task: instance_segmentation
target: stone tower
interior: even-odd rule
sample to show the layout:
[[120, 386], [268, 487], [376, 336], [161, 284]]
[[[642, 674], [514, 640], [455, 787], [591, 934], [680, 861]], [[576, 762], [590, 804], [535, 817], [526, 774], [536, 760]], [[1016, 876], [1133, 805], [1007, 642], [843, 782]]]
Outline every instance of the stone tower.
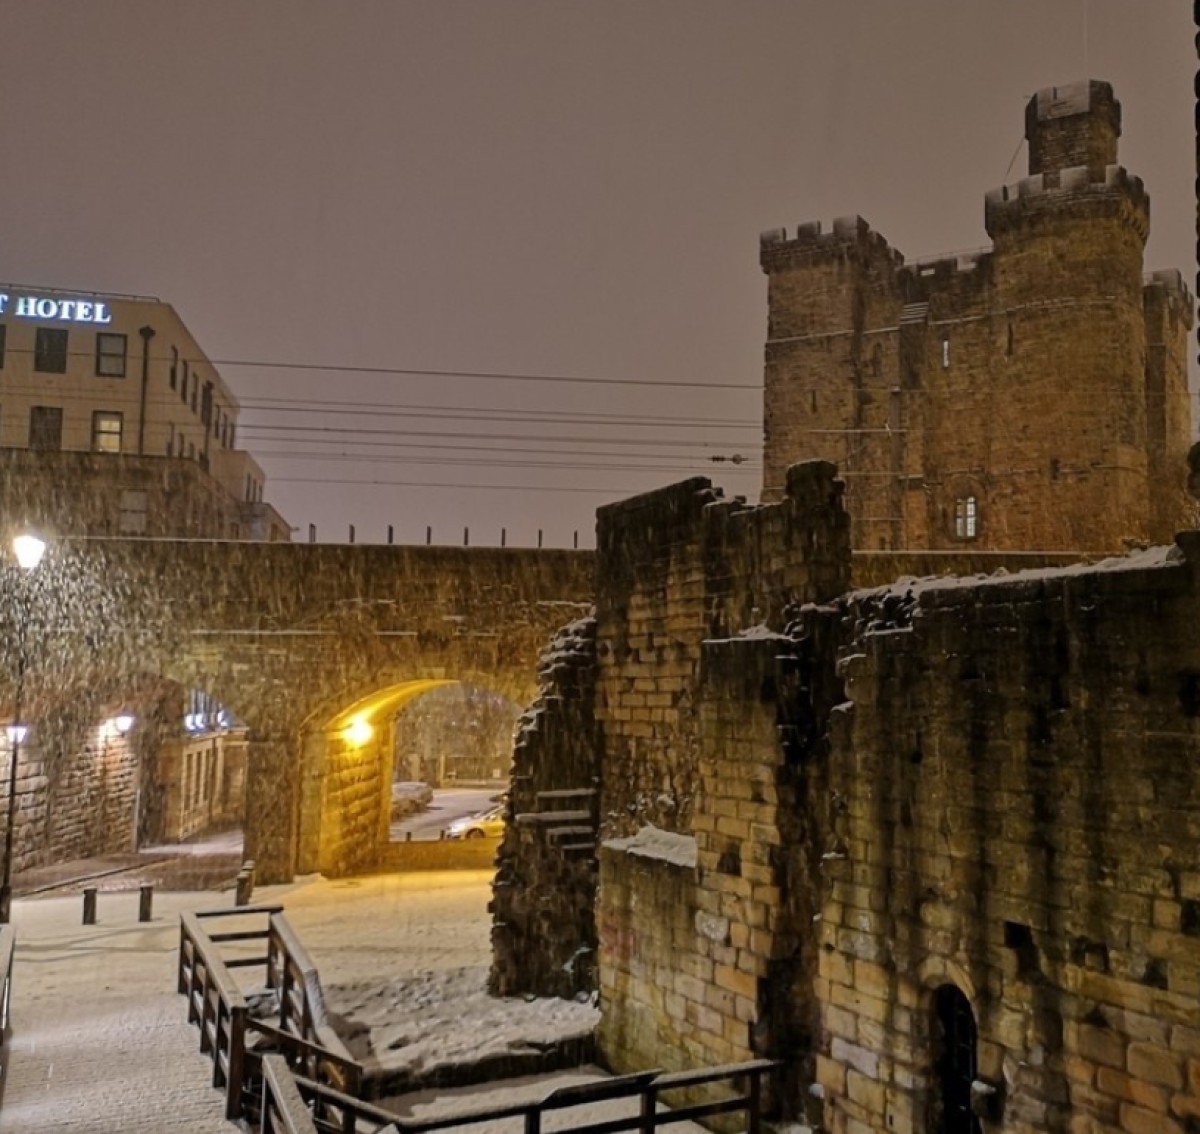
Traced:
[[760, 260], [768, 278], [769, 319], [764, 398], [764, 499], [777, 499], [788, 465], [811, 456], [834, 461], [846, 479], [854, 547], [1105, 552], [1169, 539], [1195, 519], [1186, 489], [1191, 424], [1186, 375], [1187, 334], [1192, 322], [1193, 302], [1177, 271], [1143, 275], [1142, 256], [1149, 225], [1149, 199], [1140, 181], [1116, 164], [1121, 111], [1108, 83], [1092, 81], [1039, 90], [1026, 107], [1029, 176], [985, 195], [985, 225], [993, 246], [980, 252], [909, 264], [859, 217], [838, 219], [827, 234], [818, 223], [763, 234]]

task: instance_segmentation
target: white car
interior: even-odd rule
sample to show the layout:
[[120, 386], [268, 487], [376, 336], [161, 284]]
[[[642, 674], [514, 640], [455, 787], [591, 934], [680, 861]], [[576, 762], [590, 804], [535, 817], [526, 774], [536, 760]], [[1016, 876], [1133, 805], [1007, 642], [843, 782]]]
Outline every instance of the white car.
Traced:
[[498, 837], [503, 834], [505, 825], [503, 806], [496, 806], [482, 813], [458, 819], [450, 823], [446, 829], [446, 837], [451, 839], [466, 838]]

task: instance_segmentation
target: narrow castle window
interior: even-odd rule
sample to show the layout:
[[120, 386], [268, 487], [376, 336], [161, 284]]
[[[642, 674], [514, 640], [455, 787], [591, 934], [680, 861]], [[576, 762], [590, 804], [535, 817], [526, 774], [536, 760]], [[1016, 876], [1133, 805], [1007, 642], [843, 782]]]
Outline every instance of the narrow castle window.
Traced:
[[950, 364], [950, 343], [948, 338], [944, 338], [941, 343], [941, 364], [943, 369], [948, 369]]
[[1007, 326], [1007, 331], [1006, 354], [1011, 357], [1014, 353], [1014, 347], [1015, 343], [1014, 336], [1014, 329], [1011, 320]]
[[977, 497], [971, 496], [957, 498], [955, 504], [955, 534], [956, 538], [968, 540], [977, 538], [978, 530], [978, 516]]
[[817, 411], [817, 394], [815, 389], [810, 391], [810, 402], [811, 412], [816, 415]]
[[971, 1090], [977, 1074], [977, 1030], [971, 1006], [965, 995], [955, 985], [947, 984], [937, 989], [934, 998], [935, 1032], [934, 1064], [939, 1090], [936, 1099], [935, 1128], [942, 1134], [981, 1134], [981, 1125], [971, 1108]]
[[179, 351], [177, 347], [171, 347], [171, 361], [169, 371], [169, 383], [172, 390], [177, 389], [178, 379]]

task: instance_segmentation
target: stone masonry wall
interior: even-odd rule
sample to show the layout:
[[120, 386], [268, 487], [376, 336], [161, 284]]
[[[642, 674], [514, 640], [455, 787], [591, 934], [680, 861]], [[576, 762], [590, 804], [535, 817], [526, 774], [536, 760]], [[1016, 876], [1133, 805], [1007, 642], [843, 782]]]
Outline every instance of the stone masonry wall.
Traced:
[[[601, 762], [601, 736], [595, 717], [596, 647], [594, 618], [580, 619], [557, 632], [539, 664], [539, 695], [519, 721], [516, 732], [506, 828], [499, 852], [491, 906], [493, 959], [489, 985], [494, 995], [572, 996], [596, 988], [595, 863], [596, 802]], [[575, 818], [547, 821], [542, 817], [567, 812]]]
[[811, 622], [840, 621], [842, 675], [848, 700], [830, 715], [829, 797], [833, 828], [822, 856], [823, 903], [815, 991], [821, 1007], [816, 1073], [826, 1106], [824, 1129], [839, 1134], [932, 1129], [947, 1089], [945, 1040], [933, 1005], [939, 988], [952, 984], [965, 996], [977, 1024], [976, 1103], [988, 1134], [1063, 1131], [1081, 1134], [1183, 1134], [1200, 1128], [1200, 640], [1200, 536], [1190, 534], [1180, 550], [1155, 549], [1129, 561], [980, 582], [931, 582], [849, 595], [838, 614], [813, 612]]
[[704, 481], [693, 481], [601, 511], [597, 605], [598, 707], [604, 730], [603, 832], [597, 912], [602, 1023], [597, 1037], [604, 1059], [617, 1070], [648, 1066], [687, 1067], [737, 1060], [809, 1037], [816, 1023], [811, 996], [787, 997], [805, 970], [804, 941], [794, 919], [816, 903], [802, 899], [816, 870], [803, 868], [806, 848], [817, 842], [805, 835], [797, 798], [802, 748], [779, 740], [809, 734], [796, 724], [797, 710], [812, 694], [799, 644], [779, 634], [807, 601], [830, 599], [849, 584], [849, 527], [831, 465], [814, 462], [790, 470], [783, 501], [755, 509], [718, 497]]
[[802, 801], [812, 789], [807, 782], [815, 768], [809, 727], [815, 695], [804, 642], [760, 630], [751, 636], [705, 643], [699, 707], [700, 788], [691, 837], [646, 827], [633, 837], [608, 841], [601, 853], [601, 1021], [597, 1042], [608, 1064], [623, 1072], [654, 1065], [674, 1069], [713, 1065], [787, 1052], [791, 1057], [782, 1091], [794, 1099], [799, 1081], [812, 1081], [810, 1050], [817, 1025], [811, 973], [815, 965], [812, 917], [820, 908], [810, 848], [823, 844], [806, 830]]
[[992, 248], [910, 263], [859, 216], [764, 232], [759, 259], [768, 279], [768, 326], [764, 362], [764, 499], [778, 499], [788, 466], [814, 457], [836, 463], [845, 481], [855, 549], [972, 548], [1118, 553], [1138, 544], [1168, 541], [1196, 515], [1184, 492], [1191, 413], [1184, 361], [1194, 304], [1177, 272], [1142, 273], [1150, 203], [1141, 181], [1116, 163], [1120, 108], [1108, 83], [1092, 82], [1039, 90], [1026, 107], [1029, 177], [986, 193], [984, 215]]
[[597, 533], [597, 717], [604, 731], [604, 777], [601, 812], [604, 835], [629, 835], [645, 823], [689, 835], [699, 782], [695, 701], [702, 643], [760, 624], [780, 629], [798, 604], [839, 594], [849, 583], [848, 521], [840, 503], [842, 487], [830, 465], [815, 460], [789, 470], [781, 502], [757, 508], [724, 498], [701, 477], [599, 509]]

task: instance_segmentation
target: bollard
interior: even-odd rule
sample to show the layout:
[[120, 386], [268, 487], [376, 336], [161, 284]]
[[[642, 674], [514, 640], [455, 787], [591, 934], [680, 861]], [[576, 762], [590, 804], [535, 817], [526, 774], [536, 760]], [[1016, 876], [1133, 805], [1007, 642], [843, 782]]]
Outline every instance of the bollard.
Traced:
[[236, 878], [235, 905], [240, 907], [250, 904], [253, 893], [255, 881], [255, 864], [253, 859], [244, 861], [241, 869]]
[[97, 889], [93, 887], [83, 889], [83, 904], [82, 925], [96, 925]]
[[153, 885], [149, 884], [141, 884], [139, 892], [139, 909], [138, 920], [143, 923], [151, 921], [152, 917], [153, 891]]

